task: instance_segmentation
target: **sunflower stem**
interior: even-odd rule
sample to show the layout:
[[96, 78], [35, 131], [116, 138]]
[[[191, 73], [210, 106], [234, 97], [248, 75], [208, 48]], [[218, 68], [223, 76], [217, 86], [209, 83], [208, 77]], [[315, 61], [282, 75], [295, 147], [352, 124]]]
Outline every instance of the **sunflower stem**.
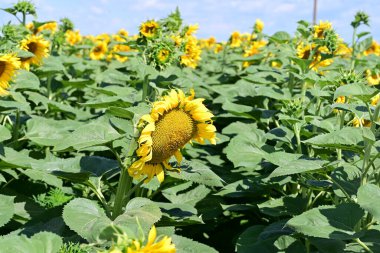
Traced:
[[146, 98], [148, 95], [149, 81], [148, 76], [147, 74], [144, 78], [143, 84], [143, 88], [142, 101], [144, 102]]
[[134, 149], [136, 142], [132, 139], [129, 147], [129, 151], [125, 162], [123, 162], [118, 153], [113, 147], [110, 147], [111, 151], [113, 152], [117, 159], [121, 172], [117, 188], [114, 204], [113, 208], [112, 217], [113, 220], [117, 217], [122, 213], [122, 210], [125, 205], [129, 200], [131, 194], [125, 195], [131, 191], [131, 189], [133, 178], [129, 175], [128, 170], [128, 168], [131, 163], [131, 158], [134, 152], [135, 152], [135, 147]]

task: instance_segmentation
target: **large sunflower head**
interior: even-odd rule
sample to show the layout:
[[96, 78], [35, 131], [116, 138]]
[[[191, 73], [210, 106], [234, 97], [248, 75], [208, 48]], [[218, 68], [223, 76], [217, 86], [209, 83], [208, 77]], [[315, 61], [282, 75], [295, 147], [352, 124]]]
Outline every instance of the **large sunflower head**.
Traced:
[[50, 22], [46, 23], [42, 25], [37, 28], [37, 33], [44, 31], [50, 31], [52, 33], [56, 32], [58, 30], [58, 26], [57, 22]]
[[4, 55], [0, 55], [0, 96], [7, 95], [8, 93], [6, 89], [9, 87], [9, 83], [14, 75], [16, 70], [19, 69], [21, 64], [19, 58], [18, 58], [13, 54], [6, 54]]
[[172, 169], [168, 162], [170, 158], [174, 155], [179, 164], [182, 159], [180, 149], [186, 144], [192, 140], [196, 141], [202, 144], [208, 139], [211, 144], [216, 144], [216, 129], [212, 122], [213, 115], [205, 106], [202, 98], [194, 99], [194, 91], [192, 91], [190, 96], [186, 96], [181, 90], [172, 90], [160, 100], [153, 103], [153, 107], [150, 114], [144, 115], [141, 119], [141, 123], [143, 127], [141, 134], [138, 140], [139, 147], [136, 152], [139, 159], [134, 162], [128, 169], [129, 174], [134, 178], [138, 179], [142, 177], [147, 176], [146, 182], [150, 181], [155, 175], [161, 183], [164, 179], [164, 169]]
[[152, 20], [150, 20], [144, 23], [140, 26], [140, 32], [144, 37], [148, 38], [152, 38], [156, 36], [159, 29], [159, 25], [156, 21]]
[[96, 44], [92, 49], [89, 56], [93, 60], [99, 60], [104, 58], [108, 50], [107, 46], [107, 42], [103, 41], [100, 41], [96, 43]]
[[40, 65], [42, 62], [43, 58], [45, 58], [49, 56], [49, 49], [50, 43], [42, 37], [42, 35], [37, 36], [35, 35], [30, 35], [21, 41], [21, 43], [20, 48], [25, 51], [27, 51], [34, 54], [34, 56], [25, 58], [21, 58], [21, 67], [28, 70], [30, 66], [30, 64]]
[[331, 30], [332, 28], [332, 24], [330, 22], [326, 21], [319, 21], [321, 22], [317, 25], [314, 25], [313, 28], [313, 37], [316, 38], [322, 39], [324, 38], [324, 34], [327, 30]]

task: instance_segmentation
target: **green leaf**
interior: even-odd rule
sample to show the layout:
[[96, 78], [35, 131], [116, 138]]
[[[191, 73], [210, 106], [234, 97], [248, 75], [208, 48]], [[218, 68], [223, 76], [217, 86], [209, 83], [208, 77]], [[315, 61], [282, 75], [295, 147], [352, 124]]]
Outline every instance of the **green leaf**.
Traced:
[[11, 220], [15, 211], [14, 198], [16, 197], [12, 196], [0, 195], [0, 227], [4, 226], [7, 223]]
[[318, 160], [298, 159], [300, 160], [296, 160], [290, 161], [284, 165], [282, 165], [275, 169], [269, 176], [270, 178], [272, 177], [276, 177], [295, 174], [307, 172], [322, 169], [324, 164], [325, 164], [329, 161]]
[[346, 127], [339, 130], [329, 133], [325, 134], [321, 134], [317, 136], [304, 141], [305, 143], [328, 148], [340, 148], [346, 150], [350, 150], [358, 152], [363, 152], [364, 145], [363, 138], [364, 133], [368, 131], [364, 128]]
[[28, 238], [24, 235], [19, 236], [15, 235], [9, 235], [4, 237], [0, 237], [0, 243], [1, 247], [0, 249], [0, 253], [8, 253], [12, 252], [23, 253], [57, 253], [61, 247], [63, 243], [61, 237], [55, 234], [48, 232], [41, 232], [34, 235], [30, 238]]
[[0, 142], [2, 142], [11, 138], [12, 136], [10, 131], [5, 126], [1, 125], [0, 126]]
[[334, 94], [334, 100], [340, 96], [351, 96], [356, 97], [361, 100], [365, 102], [370, 102], [371, 98], [378, 92], [377, 89], [374, 88], [365, 84], [359, 83], [361, 84], [351, 84], [343, 85], [337, 88]]
[[217, 251], [209, 246], [206, 245], [178, 235], [172, 235], [171, 238], [176, 247], [176, 253], [201, 253], [199, 252], [206, 253], [217, 253]]
[[40, 81], [36, 75], [31, 72], [24, 70], [19, 70], [15, 78], [14, 82], [11, 87], [12, 87], [13, 90], [17, 90], [19, 89], [23, 90], [27, 89], [34, 90], [39, 90], [40, 88]]
[[359, 237], [360, 233], [355, 231], [355, 227], [364, 215], [364, 211], [357, 204], [351, 203], [346, 203], [335, 206], [321, 206], [307, 211], [291, 219], [287, 223], [287, 225], [296, 231], [305, 235], [309, 236], [329, 239], [346, 240], [354, 239]]
[[254, 252], [267, 253], [278, 252], [278, 250], [274, 245], [274, 240], [272, 239], [266, 239], [262, 240], [259, 238], [260, 234], [264, 231], [265, 226], [261, 225], [255, 225], [248, 228], [241, 234], [237, 240], [236, 245], [237, 253], [250, 253]]
[[90, 147], [102, 145], [106, 144], [112, 141], [122, 137], [115, 129], [111, 127], [111, 125], [104, 122], [92, 122], [90, 123], [79, 127], [66, 138], [59, 143], [54, 146], [54, 151], [65, 151], [71, 148], [78, 150], [82, 150]]
[[195, 182], [201, 184], [209, 186], [223, 186], [221, 178], [216, 174], [204, 163], [194, 159], [190, 161], [182, 161], [180, 166], [181, 172], [168, 171], [168, 173], [171, 177], [187, 181]]
[[[203, 185], [200, 185], [195, 188], [184, 193], [178, 195], [178, 191], [182, 191], [184, 189], [180, 188], [177, 192], [174, 188], [178, 188], [178, 186], [176, 186], [163, 190], [162, 193], [168, 200], [174, 204], [188, 204], [194, 207], [196, 203], [200, 201], [208, 195], [211, 191], [210, 189]], [[182, 184], [183, 185], [178, 185], [180, 186], [184, 185]], [[184, 183], [187, 184], [189, 183]]]
[[361, 207], [367, 211], [373, 216], [375, 220], [380, 221], [380, 205], [378, 204], [380, 200], [380, 189], [377, 185], [371, 184], [366, 184], [361, 186], [358, 190], [357, 197], [358, 203]]
[[260, 204], [258, 204], [258, 207], [262, 213], [275, 217], [286, 216], [292, 216], [300, 214], [304, 211], [307, 205], [308, 200], [307, 199], [300, 196], [288, 195], [290, 196], [286, 196], [276, 199], [272, 199]]
[[137, 220], [143, 229], [147, 230], [155, 223], [161, 219], [162, 214], [158, 204], [146, 198], [137, 197], [129, 201], [125, 209], [124, 213], [118, 216], [114, 221], [114, 223], [121, 226], [130, 227], [135, 226], [138, 230], [137, 224]]
[[97, 203], [93, 201], [87, 199], [81, 198], [76, 198], [71, 201], [64, 207], [62, 216], [67, 226], [89, 242], [94, 242], [98, 239], [100, 234], [107, 226], [111, 224], [111, 220], [107, 217], [103, 209], [99, 207]]
[[182, 225], [199, 224], [203, 223], [202, 219], [197, 215], [197, 209], [196, 209], [192, 206], [188, 204], [181, 204], [175, 203], [177, 204], [167, 203], [158, 203], [162, 211], [163, 215], [162, 220], [161, 218], [160, 223], [164, 226], [177, 226]]

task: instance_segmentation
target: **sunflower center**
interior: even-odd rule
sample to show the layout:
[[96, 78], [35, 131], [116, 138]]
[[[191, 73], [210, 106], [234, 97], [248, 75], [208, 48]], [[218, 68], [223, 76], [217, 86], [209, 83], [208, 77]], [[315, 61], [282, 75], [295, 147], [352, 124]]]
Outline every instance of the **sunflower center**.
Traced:
[[153, 25], [146, 25], [144, 28], [144, 32], [148, 34], [154, 34], [156, 27]]
[[34, 54], [35, 54], [35, 51], [36, 53], [38, 47], [37, 43], [33, 42], [29, 42], [31, 43], [28, 43], [27, 48], [28, 46], [28, 51]]
[[0, 61], [0, 78], [4, 72], [6, 68], [6, 62], [4, 61]]
[[152, 159], [149, 163], [160, 163], [164, 161], [173, 155], [179, 148], [183, 147], [186, 143], [190, 141], [195, 134], [197, 129], [196, 124], [192, 118], [189, 114], [180, 109], [176, 109], [170, 111], [162, 116], [163, 117], [157, 121], [155, 131], [153, 131], [152, 136], [153, 145], [152, 148]]

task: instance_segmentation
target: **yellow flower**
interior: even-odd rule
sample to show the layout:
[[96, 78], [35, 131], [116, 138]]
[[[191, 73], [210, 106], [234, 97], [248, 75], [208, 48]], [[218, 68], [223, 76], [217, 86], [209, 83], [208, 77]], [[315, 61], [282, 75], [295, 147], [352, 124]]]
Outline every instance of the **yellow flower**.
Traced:
[[[249, 57], [258, 54], [260, 52], [261, 48], [265, 46], [267, 42], [263, 40], [259, 41], [254, 41], [251, 45], [249, 49], [245, 51], [244, 56], [245, 57]], [[243, 67], [247, 67], [251, 64], [247, 61], [243, 63]]]
[[170, 51], [167, 49], [162, 49], [158, 52], [157, 56], [158, 60], [163, 63], [165, 63], [169, 57], [170, 55]]
[[49, 41], [43, 39], [42, 35], [37, 36], [35, 35], [28, 35], [26, 38], [21, 41], [20, 46], [22, 50], [30, 52], [34, 54], [34, 56], [26, 58], [21, 58], [21, 67], [25, 69], [29, 70], [30, 66], [30, 64], [40, 65], [42, 62], [43, 58], [45, 58], [49, 56], [49, 45], [50, 47]]
[[379, 100], [380, 100], [380, 93], [378, 93], [378, 94], [371, 98], [371, 105], [376, 106], [377, 105]]
[[52, 33], [56, 32], [58, 30], [58, 26], [56, 22], [48, 22], [50, 23], [46, 23], [42, 25], [37, 28], [37, 33], [44, 31], [50, 31]]
[[182, 91], [172, 90], [160, 100], [153, 103], [153, 107], [150, 113], [141, 117], [141, 121], [144, 127], [138, 140], [139, 146], [136, 152], [140, 158], [132, 164], [128, 170], [129, 174], [137, 180], [143, 176], [147, 176], [146, 182], [149, 182], [155, 175], [161, 183], [164, 179], [164, 168], [171, 169], [168, 163], [169, 159], [174, 155], [178, 163], [183, 159], [180, 150], [184, 145], [193, 140], [203, 144], [207, 138], [212, 144], [216, 144], [216, 129], [211, 120], [213, 115], [203, 104], [203, 99], [194, 99], [194, 91], [191, 91], [191, 95], [186, 97]]
[[372, 71], [368, 69], [365, 73], [366, 73], [366, 77], [369, 84], [372, 85], [378, 85], [380, 82], [380, 73], [378, 73], [372, 72]]
[[29, 23], [24, 26], [29, 30], [33, 32], [34, 30], [34, 23], [32, 22]]
[[14, 55], [16, 54], [6, 54], [0, 56], [0, 96], [7, 95], [9, 91], [5, 90], [9, 87], [9, 81], [11, 81], [14, 75], [16, 70], [20, 68], [21, 64], [20, 60]]
[[274, 60], [272, 61], [271, 62], [271, 67], [278, 68], [279, 68], [283, 65], [282, 64], [280, 61]]
[[140, 33], [144, 36], [148, 38], [152, 38], [152, 37], [156, 36], [156, 34], [159, 28], [159, 24], [155, 21], [154, 20], [150, 20], [144, 23], [140, 26]]
[[264, 24], [262, 20], [260, 19], [256, 19], [256, 21], [254, 27], [255, 32], [262, 32], [264, 27]]
[[121, 36], [128, 37], [129, 34], [128, 31], [125, 30], [125, 29], [121, 29], [116, 33]]
[[[340, 103], [344, 104], [346, 101], [346, 100], [345, 96], [340, 96], [336, 99], [335, 103]], [[338, 113], [342, 110], [337, 109], [333, 109], [334, 114], [335, 113]]]
[[374, 54], [378, 56], [380, 56], [380, 44], [379, 44], [374, 40], [372, 40], [371, 46], [362, 53], [366, 56], [370, 54]]
[[114, 41], [121, 42], [126, 42], [126, 39], [122, 36], [118, 34], [114, 34], [113, 36], [112, 34], [112, 38]]
[[173, 40], [176, 47], [180, 46], [183, 40], [180, 35], [171, 35], [170, 39], [171, 38]]
[[342, 57], [343, 58], [347, 58], [351, 57], [352, 53], [352, 48], [348, 47], [347, 44], [346, 44], [342, 42], [341, 41], [338, 45], [338, 47], [335, 53], [337, 55]]
[[96, 43], [96, 44], [92, 49], [89, 56], [93, 60], [99, 60], [104, 58], [106, 53], [108, 49], [107, 47], [107, 43], [103, 41], [100, 41]]
[[199, 29], [199, 25], [197, 24], [193, 25], [188, 26], [188, 28], [186, 32], [186, 36], [190, 36], [194, 34]]
[[160, 240], [156, 242], [157, 232], [155, 226], [153, 226], [149, 232], [147, 244], [145, 246], [141, 247], [140, 242], [136, 241], [133, 241], [133, 246], [128, 247], [126, 253], [175, 253], [176, 251], [175, 245], [172, 242], [170, 237], [166, 236], [165, 236]]
[[214, 51], [214, 53], [218, 53], [222, 51], [224, 47], [222, 44], [216, 44]]
[[320, 21], [319, 25], [314, 25], [313, 30], [314, 28], [314, 30], [313, 34], [314, 38], [324, 38], [324, 35], [323, 35], [326, 30], [331, 30], [332, 28], [332, 27], [331, 23], [326, 21], [327, 22], [321, 21]]
[[197, 42], [197, 40], [195, 37], [191, 36], [190, 35], [187, 39], [185, 47], [185, 51], [184, 55], [181, 55], [181, 64], [191, 68], [196, 68], [200, 59], [201, 59], [201, 49]]
[[79, 31], [77, 29], [76, 31], [68, 30], [67, 32], [66, 30], [65, 36], [66, 40], [70, 45], [74, 45], [77, 44], [82, 41], [82, 36], [81, 36]]
[[117, 60], [122, 63], [128, 60], [128, 57], [126, 56], [122, 56], [117, 53], [122, 52], [130, 52], [131, 50], [131, 49], [128, 45], [118, 44], [116, 45], [115, 45], [111, 51], [111, 55]]
[[371, 126], [371, 122], [372, 121], [368, 120], [361, 118], [355, 117], [352, 121], [353, 126], [356, 127], [369, 127]]
[[104, 34], [100, 34], [95, 37], [95, 40], [99, 42], [99, 41], [102, 42], [106, 43], [107, 45], [111, 40], [111, 38], [109, 34], [103, 33]]
[[322, 57], [321, 53], [328, 54], [329, 52], [328, 48], [325, 46], [317, 48], [319, 49], [315, 52], [312, 51], [316, 49], [316, 45], [314, 44], [309, 44], [305, 45], [301, 42], [297, 47], [297, 57], [303, 59], [309, 59], [311, 55], [312, 52], [314, 53], [312, 57], [312, 61], [308, 67], [312, 69], [317, 72], [320, 67], [325, 67], [331, 65], [333, 61], [332, 59], [326, 59], [322, 61]]
[[238, 47], [240, 46], [242, 42], [240, 33], [236, 31], [232, 33], [230, 39], [230, 47], [233, 48]]

